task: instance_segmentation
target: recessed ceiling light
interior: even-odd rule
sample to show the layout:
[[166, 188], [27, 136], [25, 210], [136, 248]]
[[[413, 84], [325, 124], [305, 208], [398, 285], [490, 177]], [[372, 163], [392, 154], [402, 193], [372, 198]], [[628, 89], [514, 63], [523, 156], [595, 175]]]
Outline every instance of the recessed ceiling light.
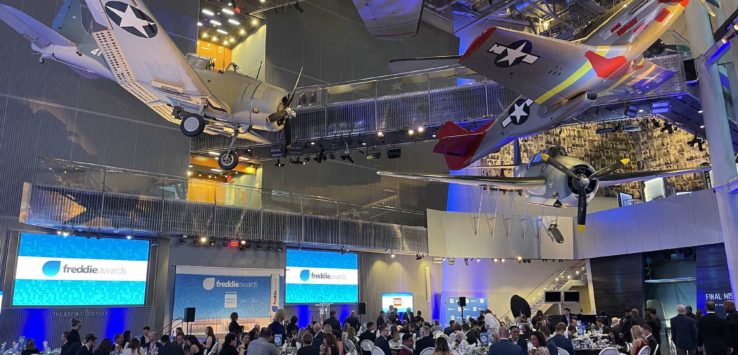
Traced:
[[230, 8], [224, 7], [223, 9], [222, 7], [222, 12], [229, 15], [234, 15], [233, 9], [232, 11]]
[[215, 20], [211, 20], [210, 23], [215, 26], [220, 26], [223, 24], [219, 21]]
[[243, 36], [246, 35], [246, 30], [242, 28], [241, 30], [240, 28], [239, 34]]
[[220, 33], [224, 35], [227, 35], [228, 33], [228, 32], [222, 29], [218, 29], [216, 30], [219, 34]]
[[254, 19], [251, 21], [251, 25], [253, 26], [257, 26], [259, 24], [259, 20], [258, 19]]
[[235, 26], [239, 26], [241, 25], [240, 21], [233, 19], [228, 19], [228, 22], [233, 25]]
[[197, 23], [198, 27], [202, 27], [203, 25], [203, 23], [198, 21]]
[[212, 39], [212, 41], [218, 41], [219, 38], [217, 36], [213, 36]]
[[202, 38], [207, 39], [209, 36], [210, 35], [206, 32], [203, 32], [202, 37]]
[[203, 15], [210, 16], [214, 16], [215, 14], [212, 10], [205, 8], [201, 11]]

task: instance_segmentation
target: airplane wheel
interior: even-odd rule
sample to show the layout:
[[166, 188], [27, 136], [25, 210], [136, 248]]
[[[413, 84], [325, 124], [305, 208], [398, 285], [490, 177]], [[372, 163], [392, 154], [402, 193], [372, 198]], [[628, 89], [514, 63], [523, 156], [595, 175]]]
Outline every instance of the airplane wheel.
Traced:
[[205, 130], [206, 122], [204, 118], [200, 116], [192, 114], [188, 114], [181, 120], [180, 124], [181, 132], [185, 135], [189, 137], [195, 137], [199, 135]]
[[226, 151], [219, 156], [218, 163], [220, 167], [224, 170], [232, 170], [238, 165], [239, 159], [238, 155], [233, 151]]

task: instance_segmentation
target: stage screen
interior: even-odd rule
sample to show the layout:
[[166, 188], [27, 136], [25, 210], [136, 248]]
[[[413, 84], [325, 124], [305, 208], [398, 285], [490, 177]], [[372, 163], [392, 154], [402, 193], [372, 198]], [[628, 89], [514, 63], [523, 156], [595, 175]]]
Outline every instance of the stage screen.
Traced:
[[348, 303], [358, 303], [358, 265], [357, 254], [288, 249], [286, 258], [285, 287], [285, 303], [290, 304]]
[[390, 293], [386, 294], [382, 294], [382, 308], [386, 313], [389, 309], [390, 305], [394, 306], [399, 312], [405, 312], [408, 307], [414, 310], [413, 299], [413, 295], [410, 293]]
[[98, 239], [74, 236], [66, 236], [23, 233], [20, 238], [12, 300], [12, 305], [21, 307], [64, 306], [110, 306], [141, 305], [145, 303], [149, 248], [149, 241], [105, 238]]

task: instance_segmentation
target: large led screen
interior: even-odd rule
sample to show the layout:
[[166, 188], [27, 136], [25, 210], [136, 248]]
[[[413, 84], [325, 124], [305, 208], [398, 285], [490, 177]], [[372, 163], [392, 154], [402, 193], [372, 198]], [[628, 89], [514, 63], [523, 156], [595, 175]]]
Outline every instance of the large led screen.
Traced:
[[290, 304], [348, 303], [358, 303], [358, 263], [357, 254], [287, 249], [285, 283], [285, 303]]
[[149, 241], [102, 238], [93, 238], [23, 233], [20, 238], [12, 301], [12, 306], [28, 306], [32, 307], [51, 306], [98, 306], [143, 305], [145, 301], [149, 248]]
[[389, 311], [389, 306], [392, 306], [400, 312], [405, 312], [407, 308], [414, 309], [413, 304], [413, 295], [410, 293], [386, 293], [381, 295], [382, 306], [382, 310], [386, 312]]

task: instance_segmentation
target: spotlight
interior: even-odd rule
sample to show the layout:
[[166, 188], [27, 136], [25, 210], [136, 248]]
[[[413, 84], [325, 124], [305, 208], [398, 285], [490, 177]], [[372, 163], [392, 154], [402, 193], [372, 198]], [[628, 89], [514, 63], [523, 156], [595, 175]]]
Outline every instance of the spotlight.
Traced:
[[516, 257], [516, 260], [519, 262], [517, 263], [522, 263], [523, 259], [521, 256], [517, 256], [519, 257]]
[[500, 263], [505, 263], [506, 258], [505, 260], [504, 258], [500, 260], [502, 262]]
[[395, 258], [395, 255], [393, 251], [390, 251], [391, 255], [390, 253], [391, 258]]
[[561, 244], [564, 242], [564, 238], [563, 234], [559, 231], [557, 223], [556, 224], [555, 222], [550, 224], [546, 231], [552, 241]]
[[424, 128], [423, 126], [419, 126], [417, 129], [418, 134], [419, 133], [423, 133], [425, 129]]
[[381, 138], [382, 137], [384, 137], [383, 131], [382, 133], [381, 131], [377, 133], [377, 136]]
[[126, 238], [128, 240], [130, 240], [134, 237], [131, 235], [127, 235]]
[[201, 245], [205, 245], [207, 243], [208, 239], [205, 237], [201, 237], [199, 240], [199, 241]]
[[497, 263], [499, 260], [496, 258], [494, 258], [493, 261], [493, 263]]
[[63, 231], [62, 234], [63, 237], [67, 237], [71, 234], [69, 232], [65, 231]]
[[413, 134], [414, 136], [415, 132], [413, 129], [409, 129], [408, 131], [408, 135], [412, 136]]
[[481, 260], [482, 259], [478, 258], [477, 257], [476, 262], [480, 262]]

